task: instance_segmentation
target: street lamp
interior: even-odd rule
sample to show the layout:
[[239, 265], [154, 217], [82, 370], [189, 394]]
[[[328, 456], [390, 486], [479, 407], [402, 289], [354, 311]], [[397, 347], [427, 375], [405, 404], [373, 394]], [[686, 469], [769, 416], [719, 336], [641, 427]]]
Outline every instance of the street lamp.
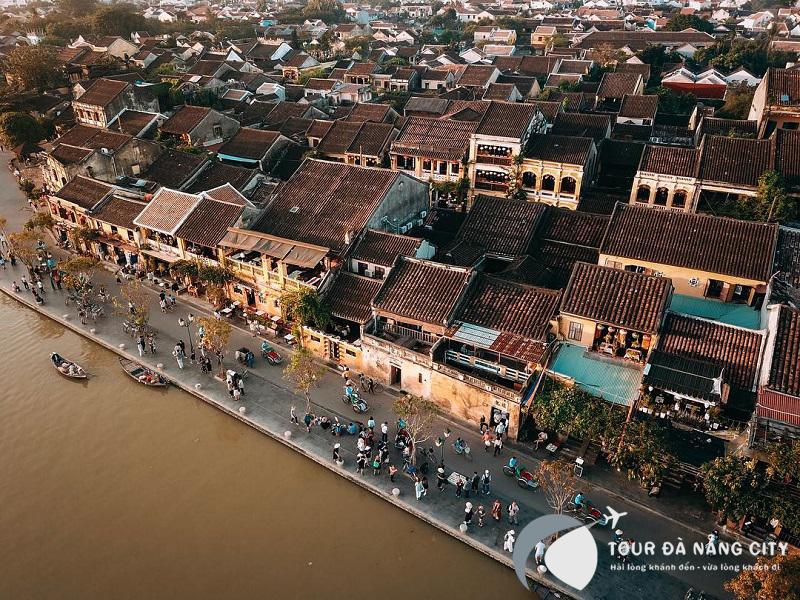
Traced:
[[443, 437], [438, 437], [435, 441], [435, 445], [441, 449], [441, 464], [444, 465], [444, 460], [443, 456], [444, 454], [444, 450], [445, 440], [450, 437], [451, 431], [447, 427], [443, 433]]
[[178, 320], [179, 326], [186, 328], [190, 347], [190, 353], [193, 355], [194, 351], [192, 339], [190, 327], [190, 323], [194, 322], [194, 316], [190, 313], [187, 318], [187, 321], [180, 317]]

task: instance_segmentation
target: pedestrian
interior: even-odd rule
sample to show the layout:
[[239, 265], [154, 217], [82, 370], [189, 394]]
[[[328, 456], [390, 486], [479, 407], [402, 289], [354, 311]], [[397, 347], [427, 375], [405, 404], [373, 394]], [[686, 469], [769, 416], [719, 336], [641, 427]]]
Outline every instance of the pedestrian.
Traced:
[[242, 395], [244, 395], [245, 391], [244, 390], [244, 382], [242, 378], [237, 376], [236, 385], [237, 388]]
[[484, 526], [485, 514], [485, 510], [484, 505], [480, 504], [477, 509], [476, 513], [478, 520], [478, 524], [479, 528]]
[[506, 430], [506, 427], [505, 420], [501, 420], [497, 425], [495, 428], [495, 433], [498, 438], [502, 439], [503, 436]]
[[44, 295], [45, 291], [41, 278], [37, 278], [36, 284], [38, 290], [40, 294]]
[[456, 483], [456, 497], [457, 497], [461, 498], [464, 485], [463, 480], [459, 477]]
[[18, 293], [20, 292], [20, 288], [16, 281], [13, 281], [12, 284], [12, 291]]
[[145, 340], [143, 336], [139, 335], [137, 339], [137, 347], [139, 354], [140, 357], [142, 357], [145, 351]]
[[296, 414], [296, 410], [294, 405], [293, 404], [290, 408], [290, 422], [295, 425], [299, 425], [299, 421], [297, 416]]
[[501, 454], [502, 446], [503, 446], [502, 437], [498, 435], [493, 442], [494, 447], [494, 451], [493, 456], [496, 457], [500, 455]]
[[173, 354], [180, 369], [184, 369], [184, 354], [180, 344], [176, 344], [173, 350]]
[[440, 492], [442, 492], [446, 483], [446, 477], [444, 468], [439, 467], [436, 474], [437, 482], [437, 487]]
[[374, 430], [376, 423], [374, 419], [374, 417], [370, 416], [367, 423], [367, 428], [371, 430]]
[[502, 504], [500, 500], [496, 499], [493, 504], [491, 510], [491, 515], [493, 519], [497, 522], [501, 521], [502, 509]]
[[196, 353], [194, 348], [191, 348], [190, 353], [190, 364], [193, 365], [195, 364], [196, 360]]
[[21, 282], [26, 291], [30, 290], [30, 286], [28, 281], [26, 277], [23, 274], [20, 279]]
[[482, 436], [487, 429], [488, 429], [488, 425], [486, 422], [486, 418], [485, 416], [481, 416], [479, 426], [479, 432]]
[[155, 342], [155, 335], [151, 334], [147, 336], [147, 338], [149, 349], [151, 354], [155, 355], [156, 351]]
[[504, 537], [504, 542], [503, 549], [509, 553], [513, 553], [513, 548], [515, 540], [515, 530], [509, 530]]
[[387, 422], [383, 422], [381, 426], [381, 439], [383, 443], [387, 443], [388, 439], [388, 424]]
[[390, 481], [394, 483], [395, 481], [395, 477], [398, 471], [398, 470], [393, 464], [389, 464], [389, 471]]
[[422, 480], [418, 479], [417, 479], [415, 483], [415, 492], [417, 501], [421, 500], [421, 499], [424, 494], [424, 486]]
[[373, 378], [370, 377], [368, 380], [368, 391], [370, 394], [374, 394], [374, 382]]
[[509, 524], [516, 525], [518, 524], [518, 519], [519, 507], [516, 501], [512, 501], [508, 507], [508, 518]]
[[381, 468], [382, 464], [380, 459], [380, 455], [376, 455], [372, 463], [373, 471], [373, 475], [376, 476], [380, 475], [381, 471]]
[[359, 373], [358, 377], [359, 381], [359, 386], [362, 391], [367, 391], [366, 379], [363, 373]]
[[252, 337], [255, 338], [257, 337], [257, 323], [255, 320], [251, 320], [250, 322], [249, 320], [249, 327]]
[[470, 485], [472, 493], [477, 497], [479, 492], [480, 481], [480, 477], [476, 470], [471, 480], [471, 485]]
[[16, 255], [12, 252], [10, 253], [9, 254], [9, 261], [12, 267], [15, 267], [16, 265]]
[[308, 412], [307, 411], [304, 417], [304, 423], [307, 429], [307, 433], [311, 433], [311, 429], [313, 424], [314, 419], [312, 414]]
[[234, 387], [233, 392], [233, 397], [234, 401], [239, 401], [241, 397], [241, 391], [238, 387]]
[[337, 443], [336, 443], [333, 448], [333, 458], [334, 462], [341, 466], [343, 464], [343, 460], [341, 458], [340, 452], [341, 444]]
[[544, 557], [546, 549], [546, 546], [543, 540], [539, 540], [539, 542], [535, 546], [535, 553], [534, 557], [537, 565], [542, 565], [544, 561]]
[[423, 496], [427, 496], [428, 491], [429, 489], [429, 484], [428, 480], [426, 476], [423, 476], [422, 478], [423, 492]]
[[486, 452], [488, 452], [492, 446], [493, 439], [491, 434], [487, 428], [482, 437], [484, 443], [485, 451]]
[[170, 309], [175, 308], [177, 302], [176, 301], [176, 297], [172, 294], [171, 293], [168, 297], [168, 301]]
[[159, 304], [161, 312], [166, 314], [167, 310], [167, 307], [166, 302], [164, 299], [160, 299]]
[[489, 495], [491, 490], [491, 476], [487, 468], [481, 478], [481, 483], [483, 492], [485, 495]]
[[466, 502], [465, 506], [464, 515], [464, 519], [463, 523], [468, 526], [471, 524], [474, 513], [473, 506], [471, 502]]
[[363, 436], [359, 436], [357, 440], [357, 448], [359, 452], [363, 452], [365, 450], [366, 446], [366, 441]]
[[178, 342], [178, 344], [180, 347], [184, 355], [186, 354], [185, 347], [185, 343], [181, 338]]
[[136, 309], [134, 303], [131, 301], [129, 301], [128, 304], [128, 310], [130, 314], [131, 315], [135, 316], [136, 312]]
[[0, 268], [1, 266], [4, 271], [6, 270], [6, 262], [5, 258], [1, 253], [0, 256]]

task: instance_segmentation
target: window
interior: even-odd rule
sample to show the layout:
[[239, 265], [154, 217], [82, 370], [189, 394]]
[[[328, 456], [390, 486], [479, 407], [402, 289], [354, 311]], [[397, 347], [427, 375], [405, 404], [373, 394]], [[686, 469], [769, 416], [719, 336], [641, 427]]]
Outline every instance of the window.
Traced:
[[132, 174], [136, 176], [138, 176], [141, 171], [140, 166], [137, 162], [137, 164], [133, 164], [131, 168], [132, 170]]
[[686, 206], [687, 196], [687, 192], [683, 190], [676, 190], [673, 195], [672, 206], [676, 208], [683, 208]]
[[427, 172], [432, 170], [432, 161], [430, 160], [423, 160], [423, 163], [422, 170]]
[[114, 225], [113, 224], [110, 228], [111, 233], [115, 235], [119, 234], [118, 233], [118, 227]]
[[444, 162], [439, 162], [438, 165], [438, 170], [439, 174], [446, 175], [447, 173], [447, 169], [448, 163]]
[[356, 356], [356, 352], [351, 350], [345, 350], [345, 354], [349, 356], [354, 357]]
[[542, 190], [547, 191], [554, 191], [555, 187], [555, 178], [551, 175], [544, 175], [542, 179]]
[[423, 383], [423, 378], [422, 373], [418, 373], [418, 381], [420, 384]]
[[724, 282], [717, 280], [710, 279], [708, 284], [705, 296], [711, 298], [720, 298], [723, 292]]
[[458, 163], [452, 163], [451, 166], [451, 173], [454, 174], [458, 174], [460, 171], [460, 164]]
[[749, 303], [752, 287], [748, 286], [740, 285], [735, 285], [731, 299], [732, 302], [745, 304]]
[[800, 126], [800, 122], [784, 122], [782, 126], [782, 129], [787, 130], [797, 130]]
[[536, 187], [536, 182], [537, 178], [535, 174], [531, 172], [524, 172], [522, 176], [522, 183], [523, 187], [532, 189]]
[[385, 277], [385, 270], [383, 267], [375, 266], [374, 270], [374, 274], [375, 278], [382, 279]]
[[357, 265], [357, 270], [358, 274], [364, 276], [368, 268], [368, 264], [363, 262], [358, 262]]
[[561, 181], [561, 187], [560, 191], [565, 194], [574, 195], [576, 191], [576, 180], [571, 177], [564, 177]]
[[572, 340], [580, 341], [582, 338], [582, 323], [570, 321], [569, 325], [568, 338]]
[[318, 343], [320, 343], [322, 339], [317, 336], [311, 335], [310, 338], [313, 342]]
[[650, 187], [646, 185], [640, 185], [637, 190], [636, 199], [637, 202], [645, 203], [649, 203], [650, 193]]
[[659, 187], [656, 192], [654, 202], [655, 205], [662, 206], [666, 206], [669, 193], [668, 189], [663, 187]]
[[213, 134], [214, 138], [222, 138], [223, 134], [223, 130], [221, 125], [214, 125], [213, 128]]
[[129, 230], [127, 230], [127, 239], [132, 242], [136, 241], [135, 240], [133, 231]]

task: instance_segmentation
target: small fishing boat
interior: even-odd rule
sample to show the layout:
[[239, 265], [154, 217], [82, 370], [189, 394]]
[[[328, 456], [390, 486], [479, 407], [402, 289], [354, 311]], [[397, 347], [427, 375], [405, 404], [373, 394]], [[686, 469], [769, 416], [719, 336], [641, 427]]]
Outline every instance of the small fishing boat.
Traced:
[[64, 358], [57, 353], [53, 352], [51, 355], [51, 362], [58, 372], [66, 377], [73, 379], [87, 379], [88, 376], [84, 369], [75, 363]]
[[163, 377], [154, 371], [132, 360], [120, 357], [119, 360], [122, 367], [125, 372], [136, 381], [146, 386], [155, 387], [163, 387], [167, 386], [169, 382]]

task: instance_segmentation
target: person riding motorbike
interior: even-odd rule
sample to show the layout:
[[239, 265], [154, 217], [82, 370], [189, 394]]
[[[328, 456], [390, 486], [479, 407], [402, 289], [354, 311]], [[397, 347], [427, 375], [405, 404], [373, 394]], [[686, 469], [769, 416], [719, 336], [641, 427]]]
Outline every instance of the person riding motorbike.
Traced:
[[517, 461], [516, 457], [512, 456], [509, 460], [508, 465], [509, 468], [516, 470], [518, 463], [518, 459]]
[[576, 495], [573, 501], [576, 507], [580, 509], [584, 508], [584, 495], [579, 491]]
[[457, 453], [463, 453], [466, 447], [466, 442], [460, 437], [459, 437], [455, 440], [454, 445], [454, 447]]

